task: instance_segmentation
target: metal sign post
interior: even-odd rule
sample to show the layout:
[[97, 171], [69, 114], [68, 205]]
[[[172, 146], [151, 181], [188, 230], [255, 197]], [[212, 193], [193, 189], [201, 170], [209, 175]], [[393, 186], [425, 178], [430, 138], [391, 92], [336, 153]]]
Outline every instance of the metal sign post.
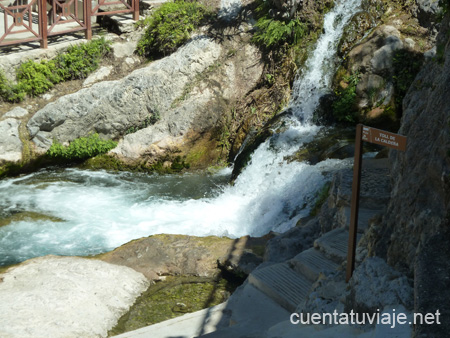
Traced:
[[358, 124], [356, 128], [355, 147], [352, 190], [351, 205], [351, 210], [347, 258], [346, 281], [347, 283], [352, 276], [354, 270], [355, 264], [356, 243], [359, 207], [361, 173], [362, 151], [362, 141], [366, 141], [402, 151], [406, 150], [407, 137], [401, 135], [374, 128], [368, 127], [361, 124]]

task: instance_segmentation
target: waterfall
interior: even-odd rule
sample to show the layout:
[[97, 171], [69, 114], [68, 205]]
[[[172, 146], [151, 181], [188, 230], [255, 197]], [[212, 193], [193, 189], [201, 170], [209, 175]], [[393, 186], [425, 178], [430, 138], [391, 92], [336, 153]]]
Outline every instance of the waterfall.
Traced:
[[286, 161], [286, 156], [291, 155], [303, 144], [312, 140], [321, 128], [311, 123], [311, 117], [321, 95], [328, 90], [333, 72], [337, 44], [346, 23], [357, 10], [360, 0], [343, 0], [337, 2], [335, 8], [325, 15], [324, 32], [301, 75], [295, 81], [290, 106], [298, 120], [290, 118], [288, 129], [261, 144], [252, 156], [251, 160], [232, 187], [226, 183], [232, 170], [225, 169], [213, 175], [201, 174], [191, 174], [166, 176], [121, 172], [91, 171], [75, 169], [53, 170], [46, 169], [23, 177], [0, 180], [0, 265], [15, 263], [29, 258], [48, 254], [67, 255], [89, 255], [111, 250], [133, 239], [160, 233], [184, 234], [202, 236], [212, 235], [236, 237], [247, 235], [260, 236], [271, 230], [281, 232], [293, 227], [301, 217], [308, 215], [310, 205], [314, 200], [316, 192], [325, 182], [324, 172], [349, 165], [346, 161], [326, 160], [315, 165]]

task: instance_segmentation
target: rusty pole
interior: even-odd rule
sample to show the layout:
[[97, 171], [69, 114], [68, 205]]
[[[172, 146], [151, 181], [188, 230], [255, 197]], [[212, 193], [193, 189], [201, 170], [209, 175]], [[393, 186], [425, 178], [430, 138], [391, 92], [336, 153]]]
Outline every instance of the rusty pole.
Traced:
[[356, 244], [358, 220], [360, 191], [361, 172], [362, 152], [362, 131], [363, 125], [359, 123], [356, 128], [355, 147], [353, 174], [352, 194], [351, 201], [351, 212], [349, 233], [349, 237], [347, 257], [346, 282], [348, 282], [352, 276], [355, 265], [355, 260]]

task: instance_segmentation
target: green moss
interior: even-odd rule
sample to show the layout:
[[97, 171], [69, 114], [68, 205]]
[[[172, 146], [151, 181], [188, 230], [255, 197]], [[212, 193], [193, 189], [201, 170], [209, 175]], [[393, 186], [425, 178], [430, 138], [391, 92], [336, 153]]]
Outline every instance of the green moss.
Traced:
[[8, 217], [0, 218], [0, 227], [8, 225], [15, 222], [26, 221], [43, 221], [60, 222], [64, 221], [61, 218], [36, 212], [30, 211], [22, 211], [24, 212], [19, 212], [9, 216]]
[[328, 197], [329, 195], [329, 191], [331, 186], [331, 182], [326, 182], [323, 186], [318, 192], [314, 205], [310, 212], [310, 216], [316, 216], [320, 210], [322, 206]]
[[125, 332], [134, 330], [182, 315], [188, 312], [198, 311], [204, 308], [219, 304], [226, 300], [230, 294], [237, 287], [236, 283], [230, 282], [224, 279], [214, 280], [210, 278], [194, 277], [167, 277], [166, 281], [158, 283], [149, 287], [136, 301], [127, 314], [120, 318], [116, 326], [108, 332], [108, 335], [116, 335]]

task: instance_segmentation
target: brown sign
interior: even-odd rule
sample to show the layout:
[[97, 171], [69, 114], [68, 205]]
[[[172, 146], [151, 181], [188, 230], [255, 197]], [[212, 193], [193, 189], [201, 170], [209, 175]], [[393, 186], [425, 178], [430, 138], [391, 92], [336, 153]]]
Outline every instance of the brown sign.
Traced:
[[362, 140], [365, 141], [385, 146], [402, 151], [406, 150], [407, 137], [397, 134], [378, 129], [370, 127], [363, 126], [362, 135]]

